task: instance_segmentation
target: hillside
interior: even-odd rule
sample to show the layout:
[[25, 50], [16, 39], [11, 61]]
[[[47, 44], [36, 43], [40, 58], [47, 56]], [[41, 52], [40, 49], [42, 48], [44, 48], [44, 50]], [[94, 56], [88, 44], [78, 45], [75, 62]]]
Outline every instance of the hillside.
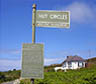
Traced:
[[[37, 79], [35, 80], [35, 84], [96, 84], [96, 58], [91, 58], [86, 60], [88, 66], [85, 68], [83, 68], [75, 70], [69, 70], [66, 72], [65, 72], [61, 70], [57, 71], [59, 72], [54, 72], [54, 69], [52, 68], [57, 67], [62, 65], [60, 64], [53, 64], [49, 66], [45, 66], [44, 79]], [[29, 82], [31, 81], [27, 79], [25, 80], [21, 80], [21, 84], [32, 84]], [[90, 67], [89, 65], [90, 63]]]
[[[88, 59], [84, 60], [86, 61], [86, 68], [89, 68], [95, 65], [96, 65], [96, 57]], [[53, 68], [62, 66], [62, 62], [61, 64], [54, 64], [47, 66], [45, 66], [45, 72], [52, 71], [53, 71]]]
[[[76, 70], [70, 70], [66, 72], [45, 72], [44, 75], [44, 79], [37, 79], [35, 80], [35, 84], [96, 84], [96, 65], [95, 67], [89, 68], [84, 68]], [[32, 84], [29, 82], [31, 81], [27, 79], [25, 80], [21, 80], [21, 84]]]
[[[86, 61], [88, 65], [86, 68], [82, 68], [77, 70], [69, 70], [66, 72], [65, 72], [61, 70], [57, 71], [59, 72], [54, 72], [54, 68], [53, 70], [54, 67], [58, 67], [62, 65], [63, 64], [53, 64], [49, 66], [45, 66], [44, 71], [45, 69], [44, 78], [45, 79], [37, 79], [35, 80], [35, 84], [96, 84], [96, 58], [90, 58], [92, 59], [87, 59]], [[21, 80], [21, 84], [32, 84], [29, 82], [31, 81], [27, 79], [25, 80]], [[90, 63], [91, 66], [89, 66]]]
[[88, 59], [85, 61], [89, 62], [96, 63], [96, 57]]
[[86, 67], [90, 68], [91, 67], [96, 65], [96, 57], [88, 59], [86, 61]]
[[[81, 84], [96, 84], [96, 56], [95, 58], [91, 58], [86, 60], [87, 64], [87, 68], [84, 68], [76, 70], [70, 70], [67, 72], [58, 71], [60, 72], [54, 72], [54, 69], [52, 68], [57, 67], [62, 65], [60, 64], [53, 64], [49, 66], [45, 66], [44, 69], [44, 78], [43, 80], [39, 79], [41, 80], [35, 80], [35, 84], [70, 84], [68, 83], [73, 84], [78, 84], [76, 83]], [[0, 84], [3, 82], [10, 81], [20, 78], [20, 74], [21, 72], [22, 71], [18, 70], [13, 69], [15, 70], [11, 71], [10, 70], [6, 72], [0, 72]], [[26, 84], [24, 83], [29, 84], [30, 84], [30, 80], [23, 80], [22, 79], [21, 84]]]

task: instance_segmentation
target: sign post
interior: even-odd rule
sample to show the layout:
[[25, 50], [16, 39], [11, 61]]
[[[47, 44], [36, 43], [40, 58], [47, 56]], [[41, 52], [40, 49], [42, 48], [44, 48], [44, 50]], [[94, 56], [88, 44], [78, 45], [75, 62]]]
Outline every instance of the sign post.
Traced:
[[[32, 43], [35, 43], [35, 26], [36, 14], [36, 4], [33, 4], [33, 8], [32, 19]], [[34, 79], [31, 79], [31, 84], [34, 84]]]
[[44, 72], [43, 74], [44, 71], [43, 68], [44, 70], [43, 59], [43, 48], [44, 50], [43, 44], [35, 44], [35, 27], [49, 27], [53, 28], [51, 27], [56, 28], [69, 28], [70, 26], [70, 12], [68, 11], [46, 11], [36, 10], [36, 4], [33, 4], [32, 9], [33, 7], [32, 18], [32, 43], [30, 44], [23, 44], [22, 59], [22, 68], [21, 77], [24, 78], [30, 78], [31, 82], [31, 84], [34, 84], [34, 79], [38, 78], [38, 79], [42, 78], [43, 80], [44, 76]]
[[33, 5], [32, 20], [32, 43], [23, 43], [22, 48], [22, 67], [21, 74], [21, 78], [30, 79], [31, 83], [32, 84], [34, 84], [34, 79], [41, 79], [42, 78], [43, 80], [44, 76], [44, 72], [43, 74], [44, 70], [44, 66], [43, 63], [44, 65], [43, 60], [44, 60], [43, 57], [44, 59], [43, 55], [44, 49], [44, 45], [42, 44], [36, 44], [35, 41], [35, 29], [36, 25], [35, 27], [36, 21], [36, 6], [34, 3]]
[[32, 19], [32, 43], [35, 43], [35, 28], [36, 16], [36, 4], [33, 4], [33, 8]]

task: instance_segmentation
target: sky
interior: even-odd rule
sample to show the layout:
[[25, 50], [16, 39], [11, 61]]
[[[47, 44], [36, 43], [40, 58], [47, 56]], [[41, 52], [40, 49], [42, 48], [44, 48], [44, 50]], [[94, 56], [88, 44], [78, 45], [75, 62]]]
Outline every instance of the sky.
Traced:
[[70, 11], [70, 27], [69, 29], [63, 28], [48, 28], [36, 27], [36, 43], [40, 43], [44, 44], [44, 65], [56, 64], [61, 63], [66, 59], [66, 56], [71, 55], [73, 56], [76, 55], [80, 56], [85, 59], [96, 57], [96, 13], [96, 0], [0, 0], [0, 71], [4, 71], [12, 69], [21, 69], [22, 44], [25, 43], [32, 43], [32, 5], [35, 3], [37, 6], [37, 10], [45, 10], [66, 11]]

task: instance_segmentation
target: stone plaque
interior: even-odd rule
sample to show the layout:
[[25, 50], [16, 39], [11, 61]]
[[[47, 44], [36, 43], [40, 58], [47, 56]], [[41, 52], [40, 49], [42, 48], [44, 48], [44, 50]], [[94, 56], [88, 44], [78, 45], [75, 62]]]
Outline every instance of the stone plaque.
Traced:
[[24, 78], [31, 78], [38, 79], [42, 78], [43, 79], [44, 78], [43, 71], [44, 68], [43, 63], [43, 52], [44, 48], [43, 50], [43, 44], [23, 44], [22, 53], [22, 64], [21, 77]]
[[37, 10], [36, 13], [36, 26], [39, 27], [48, 27], [61, 28], [69, 28], [70, 26], [70, 12], [68, 11], [47, 11]]

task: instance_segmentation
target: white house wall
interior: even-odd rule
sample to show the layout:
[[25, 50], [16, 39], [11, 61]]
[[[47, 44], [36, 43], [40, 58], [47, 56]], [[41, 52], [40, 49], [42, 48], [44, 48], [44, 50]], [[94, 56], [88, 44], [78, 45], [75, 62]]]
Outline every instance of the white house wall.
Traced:
[[72, 66], [71, 69], [77, 69], [78, 67], [78, 62], [72, 62]]
[[[62, 67], [63, 69], [68, 69], [68, 62], [65, 62], [65, 64], [64, 63]], [[66, 65], [66, 66], [65, 65]], [[65, 67], [64, 66], [65, 66]]]
[[82, 65], [84, 66], [79, 67], [78, 64], [79, 62], [71, 62], [71, 67], [68, 66], [68, 62], [66, 62], [60, 67], [55, 67], [54, 70], [57, 71], [59, 69], [65, 70], [68, 69], [75, 69], [83, 67], [85, 67], [85, 62], [80, 62], [84, 64]]
[[[68, 65], [68, 62], [67, 62], [61, 67], [64, 69], [73, 69], [82, 68], [78, 66], [78, 62], [71, 62], [72, 64], [71, 65], [73, 66], [69, 67]], [[83, 63], [83, 66], [81, 67], [85, 67], [85, 62], [81, 62]], [[66, 67], [62, 67], [65, 65], [66, 65]]]
[[68, 69], [68, 62], [66, 62], [66, 68], [64, 69]]
[[77, 69], [78, 67], [78, 62], [71, 62], [71, 67], [68, 66], [68, 62], [64, 63], [66, 64], [66, 67], [63, 67], [65, 65], [61, 66], [64, 68], [62, 69]]

